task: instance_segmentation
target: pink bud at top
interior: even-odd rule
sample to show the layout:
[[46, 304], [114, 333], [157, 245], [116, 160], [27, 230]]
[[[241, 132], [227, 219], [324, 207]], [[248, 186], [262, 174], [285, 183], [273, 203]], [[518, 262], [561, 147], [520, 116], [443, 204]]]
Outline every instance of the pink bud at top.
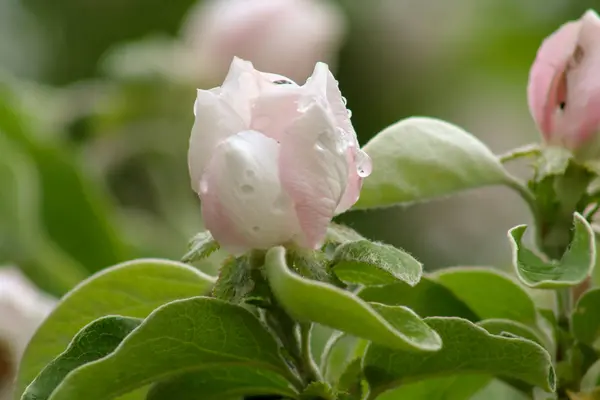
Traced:
[[251, 61], [258, 69], [270, 71], [287, 76], [294, 80], [303, 81], [309, 76], [315, 63], [319, 61], [333, 63], [344, 33], [344, 20], [339, 10], [327, 0], [206, 0], [197, 9], [193, 11], [185, 27], [184, 35], [189, 43], [198, 70], [199, 78], [209, 82], [222, 80], [234, 56]]
[[199, 90], [194, 108], [196, 119], [192, 131], [188, 158], [192, 185], [202, 201], [202, 213], [205, 225], [223, 248], [236, 255], [251, 249], [265, 249], [278, 245], [293, 242], [303, 247], [317, 248], [322, 245], [327, 228], [333, 216], [347, 210], [358, 200], [363, 178], [370, 174], [371, 165], [368, 156], [360, 150], [347, 108], [336, 81], [326, 64], [318, 63], [312, 75], [302, 87], [284, 76], [256, 71], [250, 62], [235, 58], [222, 86], [209, 90]]
[[589, 10], [579, 20], [566, 23], [542, 43], [530, 72], [528, 91], [529, 107], [535, 121], [548, 144], [564, 147], [574, 151], [582, 149], [600, 130], [600, 19], [594, 11]]

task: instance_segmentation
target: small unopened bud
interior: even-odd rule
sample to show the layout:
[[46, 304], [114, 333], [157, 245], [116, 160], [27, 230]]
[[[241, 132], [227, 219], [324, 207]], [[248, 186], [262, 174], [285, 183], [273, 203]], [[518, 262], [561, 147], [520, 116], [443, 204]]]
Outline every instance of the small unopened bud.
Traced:
[[530, 72], [528, 90], [528, 100], [531, 113], [547, 144], [566, 148], [586, 158], [595, 157], [600, 151], [595, 151], [594, 142], [600, 131], [600, 19], [595, 11], [589, 10], [579, 20], [566, 23], [544, 41], [539, 50]]

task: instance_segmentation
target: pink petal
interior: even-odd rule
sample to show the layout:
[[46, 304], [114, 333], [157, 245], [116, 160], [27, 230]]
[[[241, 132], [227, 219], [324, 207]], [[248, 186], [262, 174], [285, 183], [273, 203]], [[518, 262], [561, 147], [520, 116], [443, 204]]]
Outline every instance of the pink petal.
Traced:
[[191, 180], [191, 184], [194, 191], [198, 192], [201, 177], [205, 168], [214, 149], [221, 141], [232, 135], [245, 129], [245, 125], [239, 115], [224, 101], [214, 91], [209, 91], [199, 90], [197, 96], [194, 106], [195, 120], [190, 139], [188, 155], [188, 163]]
[[263, 91], [259, 97], [254, 100], [252, 108], [252, 115], [250, 128], [254, 130], [259, 131], [267, 136], [280, 141], [285, 131], [300, 114], [298, 110], [299, 105], [298, 102], [302, 95], [301, 88], [287, 85], [289, 84], [279, 85], [272, 84], [273, 88]]
[[316, 64], [313, 74], [304, 86], [306, 89], [313, 91], [326, 99], [339, 127], [348, 134], [350, 139], [353, 139], [357, 147], [356, 134], [351, 122], [349, 112], [346, 106], [346, 100], [342, 95], [337, 81], [325, 63], [320, 62]]
[[547, 139], [552, 135], [553, 131], [552, 123], [554, 114], [564, 93], [559, 93], [562, 83], [563, 75], [570, 59], [576, 47], [581, 23], [577, 21], [565, 24], [557, 31], [544, 40], [537, 54], [536, 59], [531, 68], [528, 87], [528, 103], [534, 119]]
[[281, 141], [281, 152], [279, 160], [281, 183], [285, 191], [289, 194], [293, 201], [300, 226], [303, 232], [302, 245], [317, 249], [322, 244], [328, 225], [345, 190], [348, 178], [348, 166], [346, 158], [347, 145], [329, 116], [327, 111], [317, 104], [311, 104], [286, 132]]
[[[356, 134], [350, 119], [350, 114], [346, 106], [346, 101], [342, 95], [337, 81], [326, 64], [318, 62], [310, 79], [305, 85], [308, 89], [316, 92], [326, 97], [329, 106], [336, 120], [338, 126], [345, 134], [345, 139], [349, 144], [349, 148], [347, 152], [348, 176], [348, 184], [340, 202], [336, 209], [336, 215], [346, 211], [358, 200], [362, 184], [362, 179], [370, 174], [370, 161], [367, 156], [363, 152], [359, 150], [359, 145]], [[362, 169], [362, 174], [357, 172]]]
[[280, 185], [278, 164], [279, 156], [279, 146], [276, 141], [256, 131], [244, 131], [227, 139], [216, 148], [203, 177], [200, 194], [202, 202], [202, 211], [205, 224], [218, 242], [231, 253], [238, 254], [250, 249], [265, 249], [291, 241], [300, 233], [292, 202]]

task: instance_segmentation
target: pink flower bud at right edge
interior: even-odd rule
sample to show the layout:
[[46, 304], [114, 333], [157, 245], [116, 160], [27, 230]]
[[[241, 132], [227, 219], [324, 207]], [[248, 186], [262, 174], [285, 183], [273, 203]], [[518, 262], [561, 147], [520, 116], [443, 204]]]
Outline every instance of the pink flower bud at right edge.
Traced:
[[595, 158], [600, 155], [600, 141], [596, 140], [600, 131], [600, 18], [595, 11], [589, 10], [579, 20], [566, 23], [544, 41], [539, 49], [535, 60], [531, 68], [528, 86], [528, 102], [531, 113], [547, 145], [566, 148], [582, 159]]

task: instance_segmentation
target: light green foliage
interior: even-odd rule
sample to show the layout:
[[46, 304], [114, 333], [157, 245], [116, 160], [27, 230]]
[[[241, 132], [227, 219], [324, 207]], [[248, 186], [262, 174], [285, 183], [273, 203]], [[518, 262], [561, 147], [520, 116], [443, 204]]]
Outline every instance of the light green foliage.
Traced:
[[190, 241], [189, 246], [189, 250], [182, 258], [182, 262], [190, 263], [204, 259], [209, 256], [214, 252], [218, 250], [220, 246], [213, 238], [209, 231], [197, 233]]
[[509, 179], [504, 169], [496, 157], [486, 146], [473, 136], [455, 125], [433, 118], [413, 117], [398, 122], [385, 129], [368, 142], [364, 149], [373, 160], [373, 172], [364, 182], [360, 198], [353, 209], [358, 209], [392, 206], [396, 204], [415, 202], [452, 194], [459, 191], [483, 186], [506, 183]]
[[325, 283], [306, 279], [290, 271], [286, 265], [285, 258], [285, 251], [281, 246], [268, 251], [265, 264], [268, 280], [275, 297], [291, 316], [301, 321], [312, 321], [379, 343], [385, 344], [391, 347], [406, 349], [410, 351], [436, 351], [442, 346], [437, 334], [432, 330], [410, 309], [398, 307], [399, 318], [403, 322], [393, 327], [376, 309], [349, 292]]
[[362, 289], [358, 294], [364, 301], [375, 302], [391, 305], [403, 305], [409, 307], [422, 317], [435, 316], [456, 316], [475, 321], [480, 318], [462, 301], [450, 290], [435, 280], [428, 276], [424, 276], [417, 285], [411, 286], [403, 282], [398, 282], [393, 284], [382, 286], [373, 286]]
[[141, 320], [132, 318], [107, 316], [99, 319], [91, 323], [78, 332], [66, 350], [44, 368], [40, 374], [28, 387], [21, 400], [46, 400], [69, 373], [79, 367], [102, 358], [112, 353], [128, 334], [140, 324]]
[[348, 242], [361, 240], [366, 239], [351, 228], [347, 226], [331, 222], [327, 230], [326, 241], [327, 243], [342, 244]]
[[517, 226], [509, 231], [509, 237], [513, 253], [513, 265], [521, 281], [528, 286], [538, 288], [557, 288], [576, 285], [580, 283], [590, 275], [595, 264], [596, 256], [596, 249], [593, 231], [588, 222], [579, 213], [575, 213], [573, 237], [569, 247], [560, 260], [544, 260], [533, 252], [522, 245], [522, 239], [526, 230], [526, 225]]
[[279, 353], [277, 345], [273, 337], [250, 312], [241, 307], [210, 298], [198, 297], [171, 302], [157, 309], [145, 319], [143, 323], [128, 336], [115, 351], [106, 357], [78, 368], [67, 376], [51, 395], [50, 400], [70, 400], [74, 399], [103, 400], [115, 397], [159, 379], [168, 379], [179, 374], [234, 365], [269, 371], [288, 377], [292, 375]]
[[386, 392], [377, 397], [377, 400], [430, 400], [434, 399], [439, 400], [470, 400], [472, 396], [482, 388], [490, 381], [490, 377], [482, 374], [465, 374], [463, 375], [455, 375], [446, 377], [434, 378], [406, 384]]
[[368, 285], [382, 285], [402, 281], [414, 287], [419, 281], [422, 274], [422, 264], [407, 253], [392, 246], [364, 240], [343, 243], [336, 249], [332, 263], [334, 273], [344, 282]]
[[219, 275], [213, 289], [212, 294], [215, 298], [230, 302], [236, 304], [243, 302], [248, 294], [254, 289], [255, 283], [251, 276], [252, 272], [248, 257], [244, 256], [236, 258], [230, 256], [222, 265], [219, 271]]
[[600, 287], [587, 292], [580, 298], [575, 307], [571, 317], [571, 331], [576, 340], [590, 346], [598, 346], [600, 338]]
[[39, 178], [26, 154], [4, 137], [0, 130], [0, 264], [4, 262], [18, 263], [31, 280], [41, 288], [53, 294], [60, 295], [69, 290], [87, 276], [87, 271], [80, 265], [50, 241], [47, 234], [40, 223], [39, 184]]
[[154, 259], [140, 259], [115, 266], [96, 275], [83, 282], [62, 299], [50, 316], [45, 320], [32, 339], [22, 359], [18, 379], [17, 390], [20, 394], [42, 369], [49, 362], [64, 350], [78, 331], [91, 322], [106, 315], [117, 315], [144, 318], [157, 307], [174, 300], [200, 295], [209, 292], [214, 280], [191, 267], [181, 263], [171, 261]]
[[432, 275], [433, 279], [447, 288], [457, 297], [467, 305], [482, 319], [499, 318], [515, 320], [527, 324], [533, 324], [536, 320], [536, 311], [534, 302], [525, 290], [509, 277], [503, 273], [490, 269], [471, 267], [458, 267], [441, 270]]
[[540, 346], [528, 340], [493, 335], [468, 321], [458, 318], [431, 317], [426, 319], [427, 323], [441, 335], [444, 345], [439, 352], [424, 354], [395, 350], [373, 343], [368, 349], [364, 360], [365, 374], [374, 392], [379, 393], [400, 385], [423, 379], [432, 378], [449, 374], [464, 374], [481, 373], [520, 380], [531, 385], [553, 390], [555, 386], [555, 375], [549, 354]]
[[545, 346], [543, 338], [536, 331], [524, 324], [514, 321], [506, 319], [489, 319], [478, 322], [478, 325], [487, 330], [489, 333], [497, 335], [513, 335], [530, 340], [542, 346]]
[[298, 397], [297, 392], [290, 386], [289, 382], [280, 375], [270, 370], [258, 369], [252, 366], [242, 366], [231, 365], [224, 367], [218, 367], [182, 374], [154, 385], [147, 395], [146, 400], [198, 400], [200, 393], [202, 400], [220, 400], [232, 398], [239, 398], [245, 395], [280, 395], [294, 399]]

